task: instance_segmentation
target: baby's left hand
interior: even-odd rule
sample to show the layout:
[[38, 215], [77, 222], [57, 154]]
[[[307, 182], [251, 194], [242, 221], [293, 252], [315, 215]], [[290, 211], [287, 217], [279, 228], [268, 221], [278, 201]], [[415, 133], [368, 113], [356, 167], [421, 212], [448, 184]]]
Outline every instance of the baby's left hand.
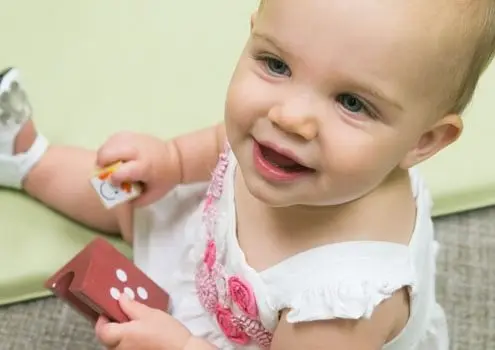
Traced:
[[183, 350], [193, 335], [181, 323], [165, 312], [155, 309], [150, 308], [143, 304], [131, 300], [124, 295], [120, 300], [120, 305], [125, 314], [130, 318], [130, 322], [120, 324], [109, 322], [105, 317], [100, 317], [95, 327], [96, 335], [99, 341], [109, 350]]

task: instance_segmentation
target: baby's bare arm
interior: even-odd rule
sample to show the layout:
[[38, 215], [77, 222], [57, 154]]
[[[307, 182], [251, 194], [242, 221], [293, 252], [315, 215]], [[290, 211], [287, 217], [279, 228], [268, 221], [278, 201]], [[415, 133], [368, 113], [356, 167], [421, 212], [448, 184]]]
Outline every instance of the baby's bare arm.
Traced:
[[392, 297], [384, 301], [376, 307], [370, 319], [339, 319], [315, 321], [296, 324], [291, 324], [286, 321], [287, 309], [282, 315], [281, 320], [274, 334], [271, 350], [328, 349], [348, 349], [371, 350], [380, 350], [389, 341], [396, 337], [405, 326], [409, 315], [409, 300], [407, 292], [404, 288], [395, 293]]
[[226, 140], [226, 136], [224, 124], [222, 123], [217, 125], [187, 134], [178, 137], [172, 141], [174, 145], [179, 162], [181, 171], [181, 184], [187, 184], [206, 181], [209, 180], [217, 162], [219, 154], [223, 151]]

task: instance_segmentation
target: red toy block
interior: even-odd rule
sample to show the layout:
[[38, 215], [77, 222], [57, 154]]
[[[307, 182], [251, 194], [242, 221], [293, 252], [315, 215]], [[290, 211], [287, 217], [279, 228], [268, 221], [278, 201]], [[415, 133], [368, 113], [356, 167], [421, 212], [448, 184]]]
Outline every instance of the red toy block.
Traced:
[[108, 242], [101, 238], [96, 238], [64, 266], [45, 282], [45, 287], [51, 290], [55, 295], [63, 300], [89, 319], [94, 324], [100, 315], [107, 317], [110, 321], [122, 323], [129, 321], [128, 317], [123, 313], [118, 303], [119, 296], [124, 292], [133, 299], [155, 309], [167, 311], [169, 299], [169, 295], [148, 277], [130, 260], [122, 254]]

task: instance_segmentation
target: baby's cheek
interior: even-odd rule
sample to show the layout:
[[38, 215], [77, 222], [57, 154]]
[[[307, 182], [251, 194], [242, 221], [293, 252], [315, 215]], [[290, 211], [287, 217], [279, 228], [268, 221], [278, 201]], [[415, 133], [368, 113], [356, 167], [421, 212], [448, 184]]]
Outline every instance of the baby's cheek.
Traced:
[[335, 173], [352, 178], [354, 177], [377, 176], [381, 172], [388, 172], [391, 166], [399, 161], [401, 151], [395, 136], [373, 131], [361, 129], [343, 122], [334, 122], [330, 128], [325, 128], [325, 133], [321, 142], [322, 152], [322, 158], [326, 168]]
[[367, 191], [383, 179], [390, 170], [390, 155], [371, 145], [354, 145], [348, 141], [348, 143], [333, 147], [331, 149], [327, 148], [324, 152], [322, 167], [329, 184], [331, 188], [339, 187], [343, 191], [349, 191], [356, 192]]
[[242, 98], [243, 94], [241, 85], [240, 87], [235, 85], [230, 87], [227, 97], [225, 109], [225, 118], [228, 126], [230, 125], [245, 126], [249, 124], [249, 110], [247, 101], [247, 98]]
[[263, 79], [251, 70], [240, 67], [234, 75], [231, 82], [227, 93], [226, 108], [227, 117], [238, 120], [238, 123], [249, 123], [258, 118], [267, 116], [268, 112], [277, 102], [277, 98], [279, 91], [275, 85]]

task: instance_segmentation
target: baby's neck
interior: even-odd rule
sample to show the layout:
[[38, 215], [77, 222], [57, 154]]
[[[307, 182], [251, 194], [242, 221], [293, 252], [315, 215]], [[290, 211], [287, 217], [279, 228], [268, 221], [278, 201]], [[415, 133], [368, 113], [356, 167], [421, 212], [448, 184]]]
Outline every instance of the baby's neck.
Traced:
[[[414, 227], [415, 217], [415, 204], [410, 185], [410, 180], [407, 171], [403, 171], [396, 174], [373, 191], [359, 199], [342, 205], [321, 207], [313, 206], [297, 206], [281, 208], [273, 208], [260, 201], [251, 195], [245, 186], [242, 175], [236, 180], [236, 202], [240, 229], [244, 228], [251, 231], [250, 227], [254, 222], [258, 231], [270, 236], [275, 244], [287, 243], [303, 250], [326, 244], [357, 240], [387, 241], [404, 244], [408, 243]], [[243, 222], [252, 224], [242, 226]]]

